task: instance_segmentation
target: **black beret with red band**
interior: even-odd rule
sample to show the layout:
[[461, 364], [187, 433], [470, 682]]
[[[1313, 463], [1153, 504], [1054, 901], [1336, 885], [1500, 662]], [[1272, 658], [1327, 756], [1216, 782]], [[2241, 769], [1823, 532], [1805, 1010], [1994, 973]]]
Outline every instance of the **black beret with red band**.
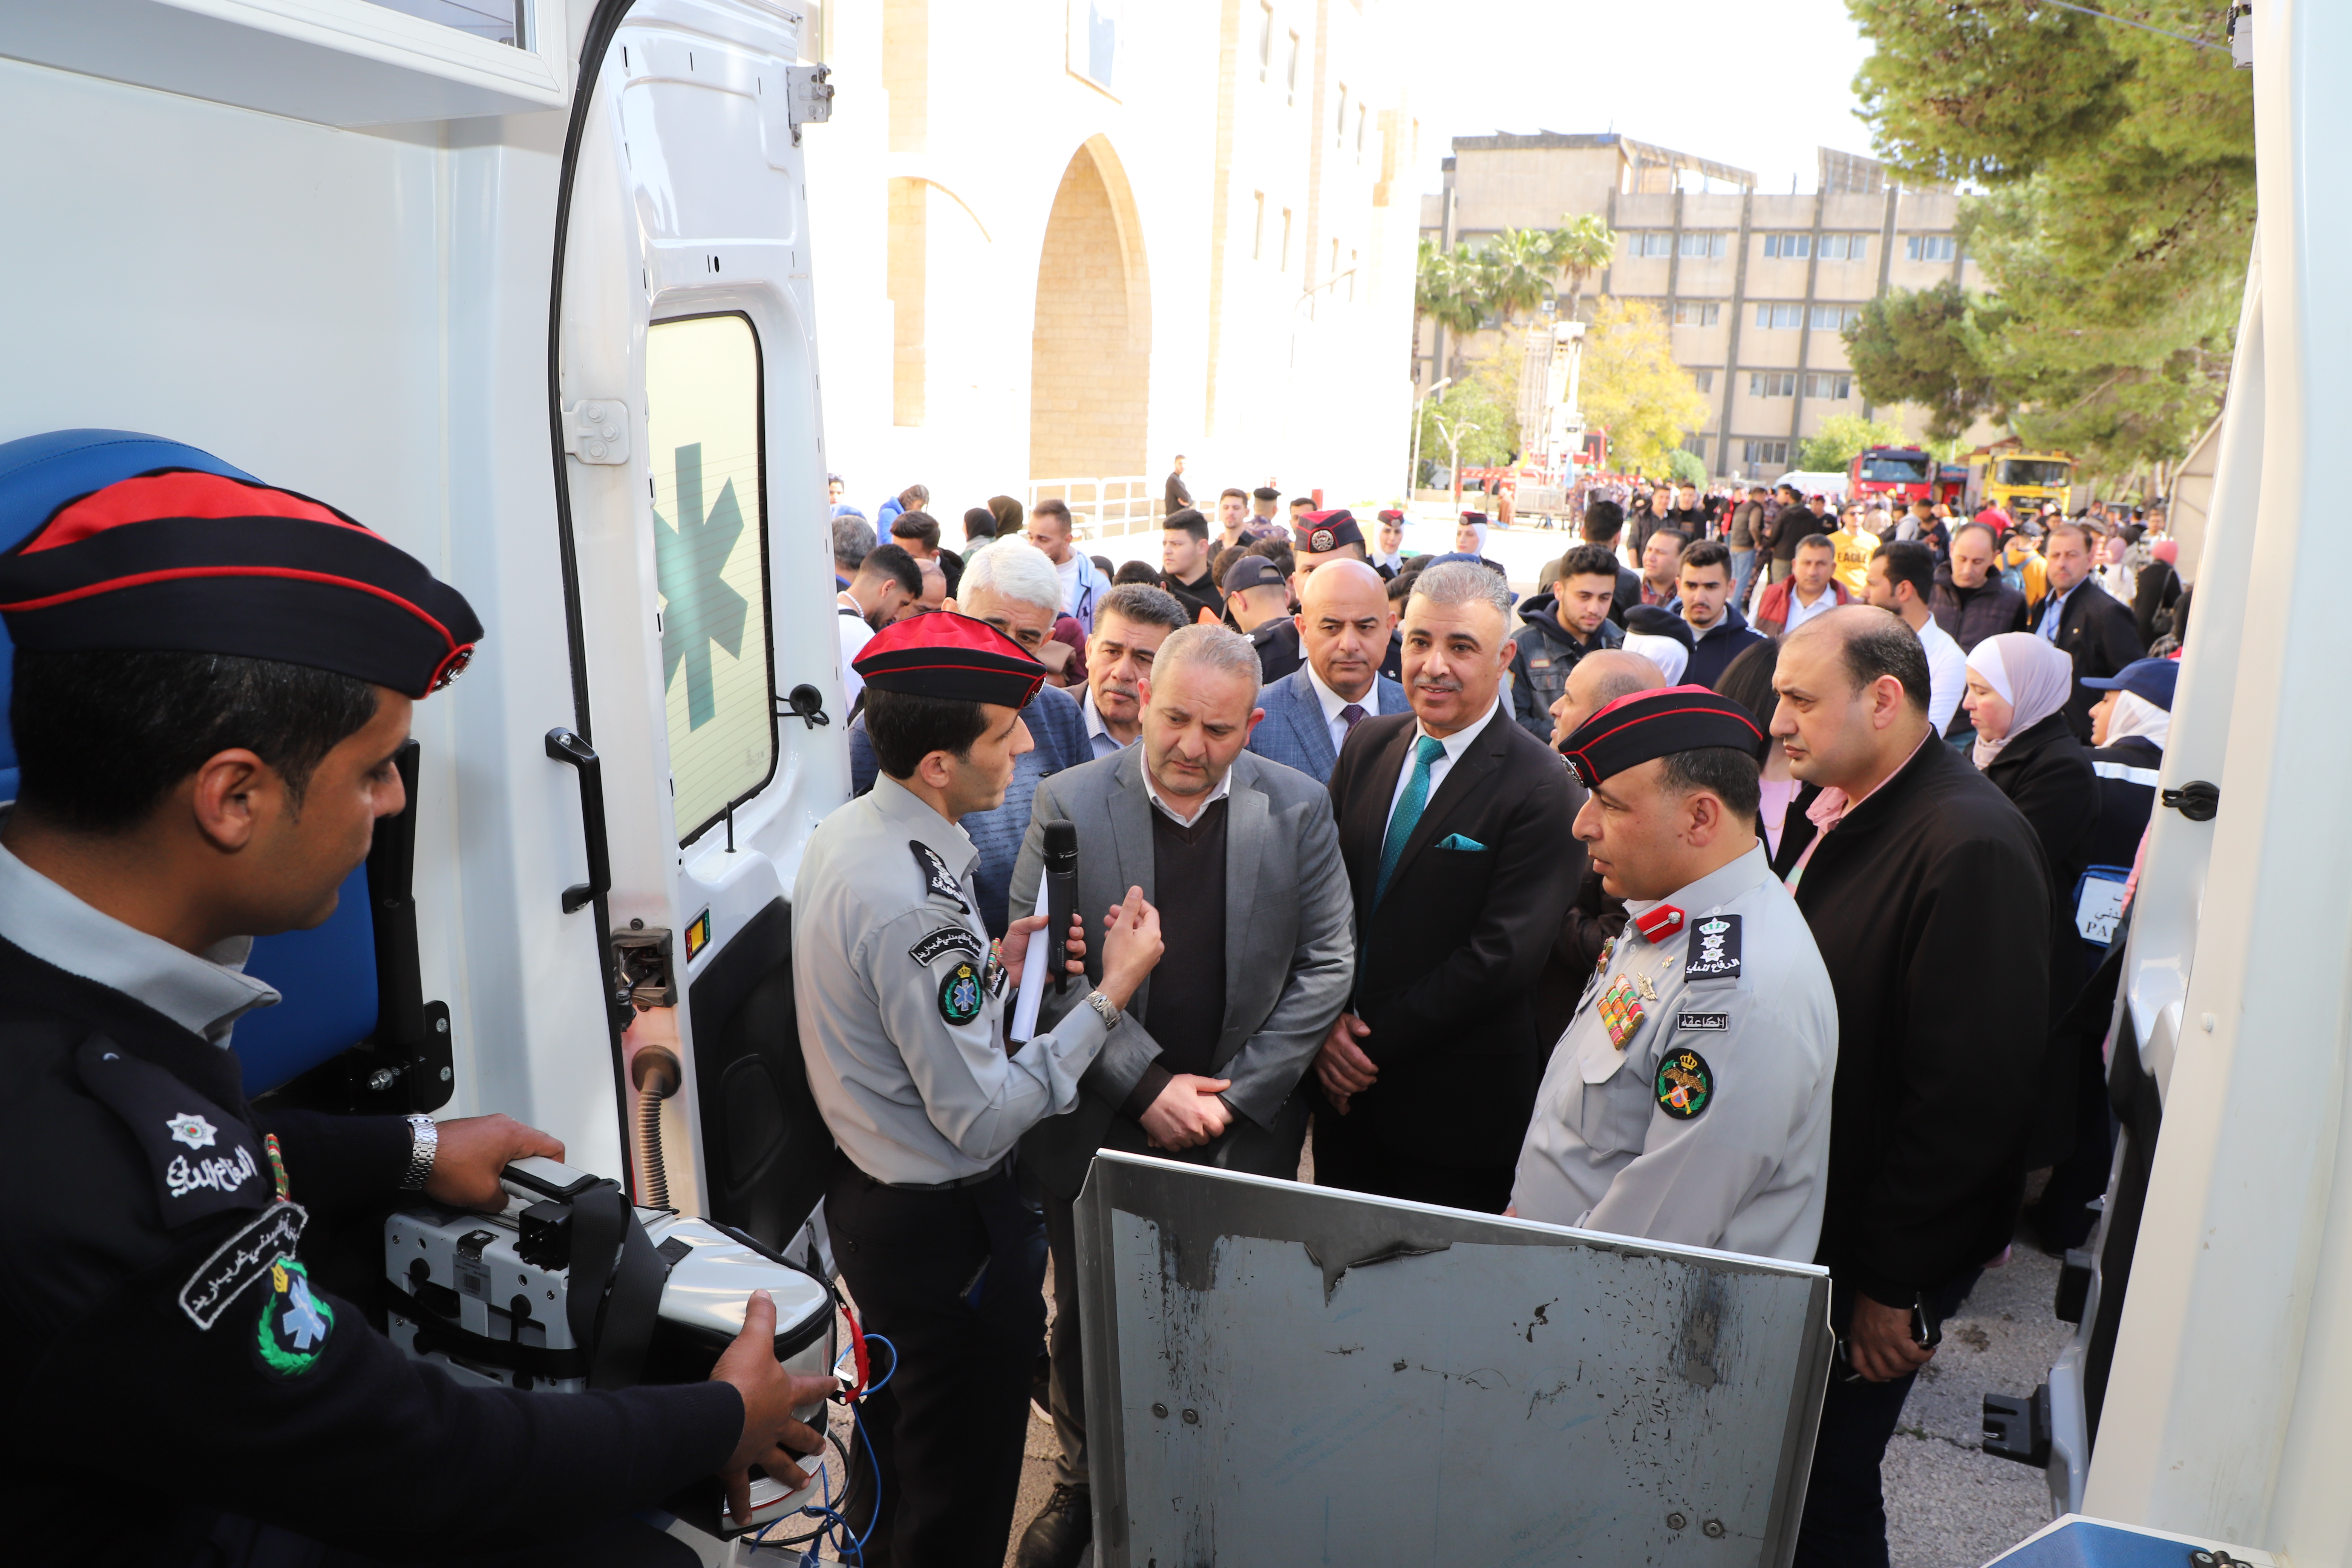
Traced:
[[1686, 685], [1629, 694], [1601, 708], [1559, 744], [1562, 752], [1587, 788], [1596, 787], [1606, 778], [1655, 758], [1706, 747], [1731, 747], [1753, 756], [1765, 737], [1754, 716], [1741, 704], [1701, 686]]
[[1034, 695], [1045, 674], [1045, 667], [1015, 642], [984, 622], [944, 610], [926, 613], [890, 624], [868, 641], [852, 664], [866, 686], [882, 690], [1022, 708]]
[[391, 542], [325, 503], [257, 482], [186, 468], [163, 468], [125, 479], [67, 501], [0, 559], [0, 610], [16, 647], [38, 651], [178, 651], [253, 658], [329, 670], [421, 698], [447, 684], [469, 661], [483, 628], [465, 598]]

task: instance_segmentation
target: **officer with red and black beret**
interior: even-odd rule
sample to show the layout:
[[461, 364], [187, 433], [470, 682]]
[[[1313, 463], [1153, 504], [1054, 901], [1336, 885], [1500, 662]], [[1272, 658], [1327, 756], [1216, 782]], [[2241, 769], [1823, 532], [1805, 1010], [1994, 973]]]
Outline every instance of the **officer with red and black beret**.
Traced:
[[867, 643], [855, 663], [865, 682], [865, 725], [879, 769], [871, 791], [837, 808], [814, 830], [803, 855], [792, 901], [794, 996], [810, 1089], [840, 1149], [824, 1205], [835, 1257], [866, 1323], [896, 1350], [885, 1384], [865, 1405], [882, 1480], [870, 1560], [929, 1568], [1002, 1563], [1018, 1489], [1032, 1375], [1045, 1326], [1045, 1216], [1015, 1184], [1013, 1152], [1030, 1127], [1076, 1104], [1080, 1079], [1125, 1016], [1121, 1010], [1160, 956], [1159, 918], [1137, 888], [1105, 919], [1102, 980], [1055, 1023], [1023, 1040], [1008, 1037], [1024, 968], [1045, 915], [1016, 919], [991, 943], [971, 873], [980, 853], [960, 822], [1001, 805], [1019, 756], [1034, 745], [1020, 712], [1045, 677], [1044, 666], [987, 623], [940, 610], [894, 623]]
[[1801, 1262], [1813, 1260], [1823, 1216], [1838, 1017], [1828, 975], [1802, 915], [1771, 868], [1756, 830], [1763, 727], [1739, 704], [1698, 686], [1637, 691], [1601, 708], [1559, 745], [1590, 795], [1574, 825], [1608, 893], [1625, 900], [1629, 923], [1604, 949], [1568, 1029], [1550, 1056], [1518, 1163], [1512, 1205], [1520, 1217]]
[[[556, 1141], [509, 1119], [333, 1116], [249, 1103], [231, 1037], [241, 1016], [280, 997], [243, 966], [254, 936], [320, 925], [369, 849], [376, 819], [401, 812], [410, 710], [463, 669], [483, 631], [464, 596], [352, 517], [175, 443], [116, 431], [74, 431], [0, 445], [0, 612], [14, 645], [11, 725], [20, 778], [0, 829], [0, 1142], [29, 1183], [0, 1216], [0, 1334], [17, 1357], [0, 1400], [0, 1497], [15, 1562], [320, 1565], [373, 1560], [673, 1562], [680, 1545], [631, 1518], [699, 1479], [761, 1463], [781, 1476], [822, 1440], [790, 1416], [830, 1386], [782, 1372], [758, 1298], [711, 1382], [611, 1392], [530, 1394], [468, 1384], [397, 1348], [324, 1277], [338, 1219], [356, 1224], [359, 1256], [381, 1257], [367, 1204], [411, 1192], [451, 1207], [504, 1207], [499, 1174], [510, 1159], [562, 1153]], [[399, 1501], [354, 1500], [389, 1480]], [[169, 1458], [143, 1454], [160, 1433]]]

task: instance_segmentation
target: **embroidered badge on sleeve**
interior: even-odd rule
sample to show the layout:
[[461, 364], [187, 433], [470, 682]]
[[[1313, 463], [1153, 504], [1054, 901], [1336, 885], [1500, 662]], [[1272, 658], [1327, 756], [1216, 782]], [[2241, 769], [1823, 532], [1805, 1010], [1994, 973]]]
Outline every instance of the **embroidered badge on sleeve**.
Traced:
[[282, 1378], [292, 1378], [309, 1371], [320, 1357], [336, 1319], [331, 1304], [311, 1290], [304, 1265], [287, 1258], [270, 1267], [257, 1330], [256, 1348], [264, 1366]]
[[1703, 1057], [1697, 1052], [1685, 1048], [1669, 1051], [1662, 1060], [1654, 1083], [1660, 1110], [1678, 1120], [1695, 1120], [1711, 1104], [1713, 1089], [1711, 1069]]
[[929, 846], [919, 840], [909, 840], [909, 847], [924, 877], [928, 892], [953, 901], [959, 912], [970, 913], [970, 908], [963, 898], [961, 885], [941, 857]]
[[1688, 954], [1685, 968], [1685, 976], [1692, 982], [1711, 979], [1736, 979], [1741, 975], [1741, 916], [1734, 914], [1717, 914], [1698, 919], [1690, 928]]
[[918, 965], [925, 966], [951, 952], [960, 952], [977, 959], [982, 953], [981, 941], [968, 930], [959, 927], [943, 927], [929, 933], [908, 949], [909, 956]]
[[940, 985], [938, 1004], [940, 1016], [948, 1024], [961, 1026], [977, 1017], [982, 1008], [983, 988], [982, 972], [971, 961], [966, 960], [954, 964]]

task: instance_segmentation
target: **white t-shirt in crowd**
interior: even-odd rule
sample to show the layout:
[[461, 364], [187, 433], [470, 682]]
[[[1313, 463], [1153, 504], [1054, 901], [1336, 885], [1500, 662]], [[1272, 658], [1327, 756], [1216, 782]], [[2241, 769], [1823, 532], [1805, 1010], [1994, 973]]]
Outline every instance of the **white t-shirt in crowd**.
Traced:
[[1916, 631], [1930, 670], [1930, 699], [1927, 711], [1934, 735], [1944, 736], [1965, 694], [1967, 676], [1966, 655], [1955, 640], [1931, 617]]
[[1064, 613], [1075, 615], [1079, 591], [1079, 557], [1074, 549], [1069, 560], [1057, 565], [1056, 570], [1061, 582]]
[[841, 669], [847, 700], [854, 705], [862, 691], [863, 680], [851, 663], [876, 634], [866, 619], [856, 602], [845, 592], [837, 595], [837, 616], [841, 651]]

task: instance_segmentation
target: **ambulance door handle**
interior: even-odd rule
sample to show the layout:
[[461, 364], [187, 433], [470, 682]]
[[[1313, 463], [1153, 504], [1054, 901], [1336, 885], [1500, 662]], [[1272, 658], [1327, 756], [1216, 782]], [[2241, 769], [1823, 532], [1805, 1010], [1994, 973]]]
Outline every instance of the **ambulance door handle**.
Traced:
[[562, 910], [567, 915], [607, 893], [612, 883], [604, 806], [601, 784], [601, 763], [597, 752], [570, 729], [558, 727], [548, 731], [544, 741], [548, 757], [578, 770], [583, 825], [588, 865], [588, 882], [568, 887], [562, 896]]

